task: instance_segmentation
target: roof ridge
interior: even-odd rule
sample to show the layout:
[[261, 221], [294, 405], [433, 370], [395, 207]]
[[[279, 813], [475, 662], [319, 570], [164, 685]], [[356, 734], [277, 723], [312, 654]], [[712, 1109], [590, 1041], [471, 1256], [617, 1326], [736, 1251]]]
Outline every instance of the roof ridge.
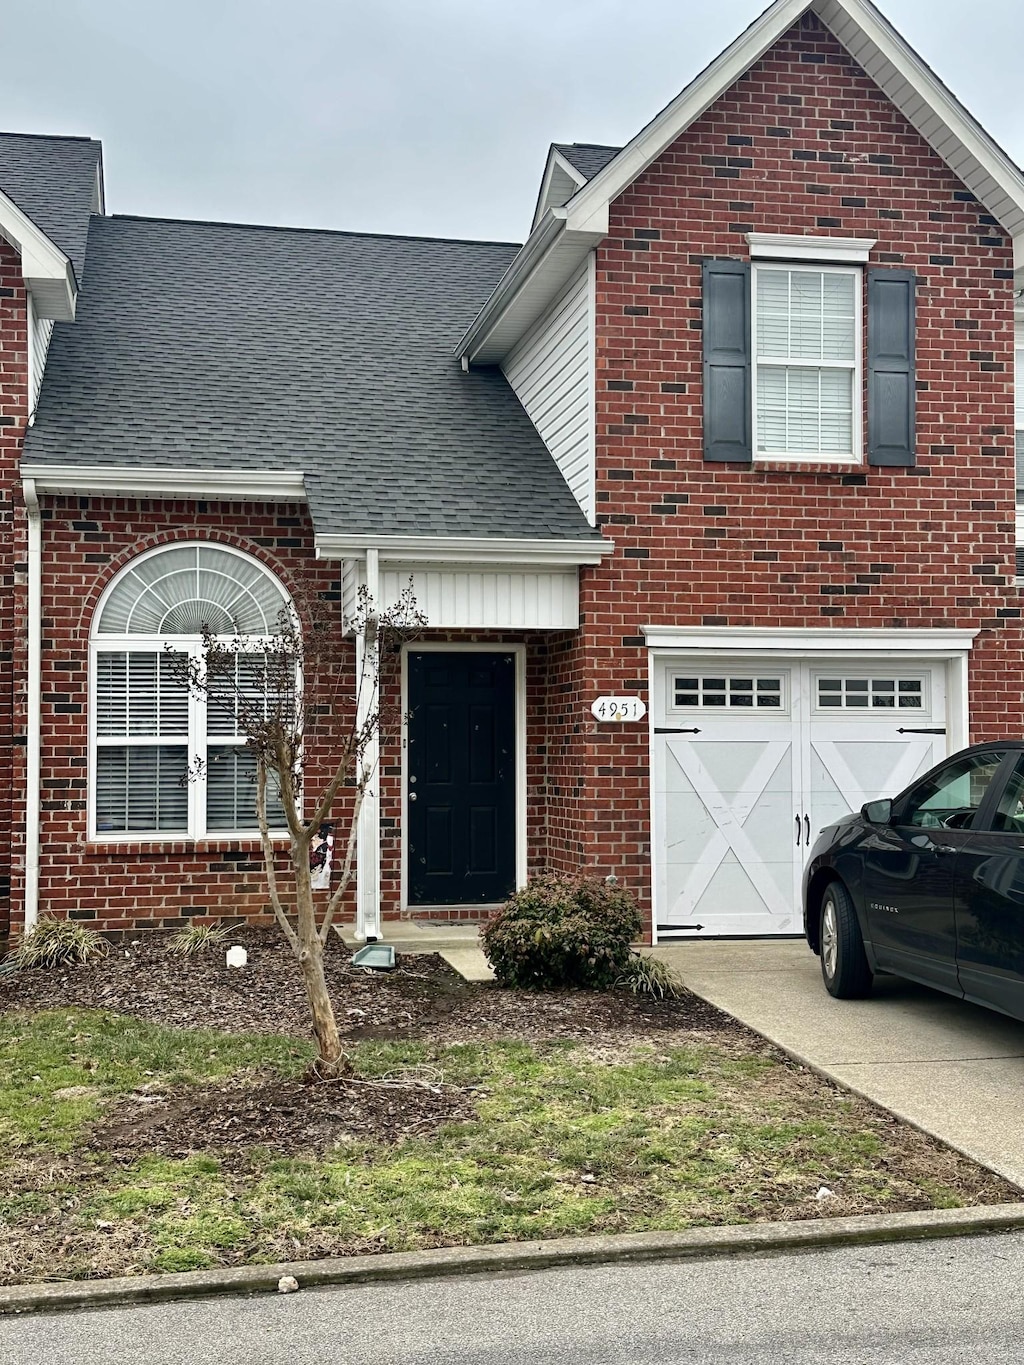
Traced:
[[0, 130], [0, 137], [9, 138], [18, 138], [51, 141], [73, 141], [86, 143], [98, 146], [102, 145], [101, 139], [94, 138], [88, 135], [58, 134], [25, 132], [5, 130]]
[[93, 218], [102, 218], [106, 221], [128, 221], [162, 223], [178, 226], [200, 226], [219, 227], [250, 231], [265, 231], [365, 238], [379, 240], [434, 242], [445, 244], [498, 246], [518, 249], [522, 244], [518, 242], [487, 239], [466, 239], [414, 234], [382, 233], [319, 227], [310, 227], [240, 222], [212, 219], [181, 219], [162, 215], [120, 214], [92, 214]]

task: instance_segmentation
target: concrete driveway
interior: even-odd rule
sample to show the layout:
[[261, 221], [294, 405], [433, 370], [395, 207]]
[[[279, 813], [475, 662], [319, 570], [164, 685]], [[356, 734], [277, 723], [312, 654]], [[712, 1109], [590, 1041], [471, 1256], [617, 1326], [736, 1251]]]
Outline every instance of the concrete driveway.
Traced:
[[1024, 1187], [1024, 1024], [887, 975], [876, 979], [874, 994], [865, 1001], [838, 1001], [829, 996], [821, 981], [819, 961], [801, 940], [718, 940], [663, 944], [653, 951], [676, 967], [691, 990], [748, 1025], [798, 1059], [962, 1151], [1017, 1184]]

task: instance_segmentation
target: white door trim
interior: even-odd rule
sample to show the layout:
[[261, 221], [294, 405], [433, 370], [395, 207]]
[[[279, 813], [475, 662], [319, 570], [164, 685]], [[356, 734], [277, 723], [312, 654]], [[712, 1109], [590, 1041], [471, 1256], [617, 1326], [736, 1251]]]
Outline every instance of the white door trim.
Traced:
[[408, 713], [408, 652], [459, 652], [488, 654], [503, 653], [512, 655], [515, 660], [515, 808], [516, 886], [521, 889], [527, 882], [527, 715], [526, 684], [526, 645], [479, 642], [420, 642], [403, 644], [401, 660], [401, 792], [400, 796], [401, 884], [401, 909], [424, 911], [443, 907], [410, 907], [408, 900]]

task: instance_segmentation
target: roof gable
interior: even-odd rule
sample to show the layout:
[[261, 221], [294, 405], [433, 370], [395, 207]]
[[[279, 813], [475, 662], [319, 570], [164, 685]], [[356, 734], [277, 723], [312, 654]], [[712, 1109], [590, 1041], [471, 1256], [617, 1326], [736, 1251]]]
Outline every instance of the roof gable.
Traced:
[[564, 205], [539, 216], [525, 246], [460, 342], [460, 353], [474, 363], [498, 362], [543, 312], [585, 258], [608, 232], [610, 205], [807, 13], [812, 11], [957, 176], [1013, 236], [1017, 269], [1024, 275], [1024, 175], [869, 0], [777, 0], [623, 148], [591, 176]]
[[99, 142], [88, 138], [0, 133], [0, 188], [71, 261], [79, 282], [83, 281], [90, 214], [103, 211], [102, 166], [102, 148]]

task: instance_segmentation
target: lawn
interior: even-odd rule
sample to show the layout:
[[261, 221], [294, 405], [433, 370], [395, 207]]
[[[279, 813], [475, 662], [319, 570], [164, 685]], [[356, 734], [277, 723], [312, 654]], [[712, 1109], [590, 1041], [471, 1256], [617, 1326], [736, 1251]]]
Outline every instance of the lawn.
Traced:
[[355, 1080], [308, 1087], [299, 1078], [313, 1051], [298, 1035], [177, 1028], [109, 1010], [75, 1009], [11, 1010], [0, 1018], [1, 1279], [6, 1283], [159, 1271], [450, 1245], [992, 1202], [1019, 1197], [1012, 1188], [964, 1158], [789, 1062], [745, 1033], [665, 1030], [623, 1037], [436, 1040], [428, 1036], [354, 1042]]

